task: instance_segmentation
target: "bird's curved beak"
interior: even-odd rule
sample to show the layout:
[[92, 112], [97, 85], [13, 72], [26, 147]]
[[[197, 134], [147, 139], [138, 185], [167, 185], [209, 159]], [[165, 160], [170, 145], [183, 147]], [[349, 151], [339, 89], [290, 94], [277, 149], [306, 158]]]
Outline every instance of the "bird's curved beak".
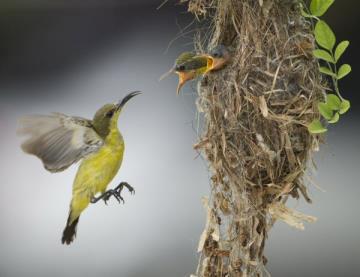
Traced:
[[119, 110], [132, 98], [137, 95], [141, 94], [141, 92], [139, 91], [134, 91], [132, 92], [127, 95], [120, 101], [119, 102], [117, 105], [117, 110]]

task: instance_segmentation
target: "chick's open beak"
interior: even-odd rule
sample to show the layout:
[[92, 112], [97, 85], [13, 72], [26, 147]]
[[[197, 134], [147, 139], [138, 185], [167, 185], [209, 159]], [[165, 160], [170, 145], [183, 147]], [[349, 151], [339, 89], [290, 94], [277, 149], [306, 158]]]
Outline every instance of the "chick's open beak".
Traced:
[[225, 46], [221, 45], [219, 45], [219, 46], [212, 50], [209, 54], [212, 60], [212, 63], [208, 71], [217, 70], [221, 69], [230, 61], [231, 57], [231, 55], [229, 51]]
[[179, 72], [175, 72], [177, 73], [179, 77], [177, 91], [177, 95], [179, 94], [181, 89], [186, 82], [195, 78], [196, 75], [196, 71], [194, 70], [190, 70], [192, 71]]
[[221, 69], [228, 63], [230, 59], [230, 55], [225, 55], [223, 56], [222, 56], [218, 58], [213, 58], [213, 63], [212, 70], [217, 70]]
[[141, 92], [139, 91], [134, 91], [132, 92], [127, 95], [117, 104], [117, 108], [118, 110], [122, 108], [130, 99], [137, 95], [141, 94]]

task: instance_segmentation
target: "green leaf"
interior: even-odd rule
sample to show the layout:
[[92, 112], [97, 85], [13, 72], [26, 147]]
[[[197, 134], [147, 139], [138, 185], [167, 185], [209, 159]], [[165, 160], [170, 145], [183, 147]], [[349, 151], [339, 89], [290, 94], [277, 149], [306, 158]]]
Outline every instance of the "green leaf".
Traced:
[[326, 98], [326, 102], [328, 107], [333, 110], [336, 111], [340, 109], [341, 100], [340, 99], [337, 95], [333, 94], [328, 94]]
[[302, 16], [305, 17], [309, 18], [314, 17], [312, 15], [308, 13], [302, 8], [301, 11]]
[[328, 75], [329, 75], [336, 78], [337, 76], [332, 70], [326, 67], [320, 67], [319, 69], [321, 73]]
[[343, 54], [349, 45], [351, 43], [348, 41], [341, 41], [343, 42], [339, 43], [335, 51], [335, 61], [337, 62]]
[[340, 117], [338, 112], [336, 112], [333, 117], [329, 120], [328, 121], [328, 122], [333, 124], [338, 122]]
[[352, 70], [350, 65], [346, 64], [345, 64], [341, 66], [338, 71], [337, 78], [340, 80], [341, 79], [350, 73], [351, 71]]
[[312, 0], [311, 4], [310, 5], [310, 10], [313, 15], [318, 16], [322, 16], [334, 2], [334, 0]]
[[320, 120], [316, 119], [314, 120], [308, 125], [308, 129], [310, 133], [317, 134], [323, 133], [327, 131], [327, 129], [321, 124]]
[[324, 60], [328, 62], [335, 63], [335, 60], [334, 59], [329, 52], [326, 51], [321, 49], [317, 49], [313, 51], [313, 54], [316, 58]]
[[316, 25], [314, 30], [316, 42], [321, 46], [326, 49], [330, 51], [332, 51], [334, 47], [336, 42], [336, 38], [333, 32], [329, 26], [323, 20], [319, 20]]
[[330, 120], [333, 116], [333, 110], [329, 107], [328, 107], [327, 103], [320, 102], [319, 104], [318, 102], [318, 109], [320, 113], [325, 119]]
[[345, 114], [350, 108], [350, 103], [349, 101], [344, 99], [341, 103], [340, 106], [340, 108], [339, 113], [341, 114]]

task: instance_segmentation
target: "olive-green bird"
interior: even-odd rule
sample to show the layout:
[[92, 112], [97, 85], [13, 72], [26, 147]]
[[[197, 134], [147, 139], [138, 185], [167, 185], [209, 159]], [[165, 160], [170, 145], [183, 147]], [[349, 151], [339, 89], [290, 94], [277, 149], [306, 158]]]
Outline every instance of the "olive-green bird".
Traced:
[[164, 74], [160, 79], [162, 79], [172, 72], [178, 74], [179, 78], [177, 90], [178, 95], [183, 85], [188, 81], [194, 79], [211, 71], [218, 70], [222, 68], [227, 64], [230, 59], [230, 54], [227, 48], [223, 45], [219, 45], [213, 49], [207, 54], [196, 54], [193, 52], [185, 52], [179, 55], [170, 71]]
[[177, 94], [179, 94], [182, 87], [187, 81], [197, 78], [199, 76], [204, 74], [210, 70], [213, 64], [213, 60], [211, 56], [205, 55], [195, 55], [191, 56], [186, 54], [184, 58], [184, 53], [178, 57], [175, 64], [174, 71], [179, 77], [177, 89]]
[[172, 68], [166, 73], [161, 76], [160, 79], [161, 80], [167, 76], [172, 73], [176, 73], [179, 78], [177, 90], [177, 94], [179, 94], [182, 87], [186, 82], [195, 78], [207, 72], [213, 62], [212, 58], [206, 55], [198, 55], [193, 52], [182, 52], [177, 58]]
[[[73, 185], [72, 199], [70, 205], [70, 210], [66, 226], [63, 232], [62, 243], [69, 244], [73, 241], [76, 235], [76, 229], [80, 215], [88, 205], [102, 199], [106, 202], [112, 195], [119, 201], [124, 201], [120, 193], [125, 186], [133, 193], [134, 189], [124, 181], [114, 189], [106, 190], [108, 185], [117, 173], [121, 165], [124, 152], [124, 140], [117, 126], [119, 116], [125, 104], [133, 97], [141, 93], [136, 91], [127, 95], [118, 103], [105, 105], [98, 110], [92, 120], [55, 113], [51, 115], [35, 115], [26, 117], [20, 120], [19, 134], [29, 136], [22, 145], [22, 149], [27, 153], [34, 155], [41, 159], [45, 168], [51, 172], [63, 171], [76, 162], [82, 160], [76, 175]], [[99, 192], [100, 196], [94, 197]]]

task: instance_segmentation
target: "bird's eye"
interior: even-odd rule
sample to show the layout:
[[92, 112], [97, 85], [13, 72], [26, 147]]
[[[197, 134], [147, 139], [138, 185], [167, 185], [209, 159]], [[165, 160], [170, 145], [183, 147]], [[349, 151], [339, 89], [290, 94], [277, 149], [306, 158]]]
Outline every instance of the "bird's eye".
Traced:
[[185, 65], [179, 65], [177, 68], [177, 70], [181, 71], [185, 70]]
[[216, 51], [213, 55], [213, 57], [217, 58], [220, 57], [220, 54], [217, 52]]
[[114, 112], [114, 110], [111, 110], [106, 113], [106, 117], [111, 118], [113, 116]]

